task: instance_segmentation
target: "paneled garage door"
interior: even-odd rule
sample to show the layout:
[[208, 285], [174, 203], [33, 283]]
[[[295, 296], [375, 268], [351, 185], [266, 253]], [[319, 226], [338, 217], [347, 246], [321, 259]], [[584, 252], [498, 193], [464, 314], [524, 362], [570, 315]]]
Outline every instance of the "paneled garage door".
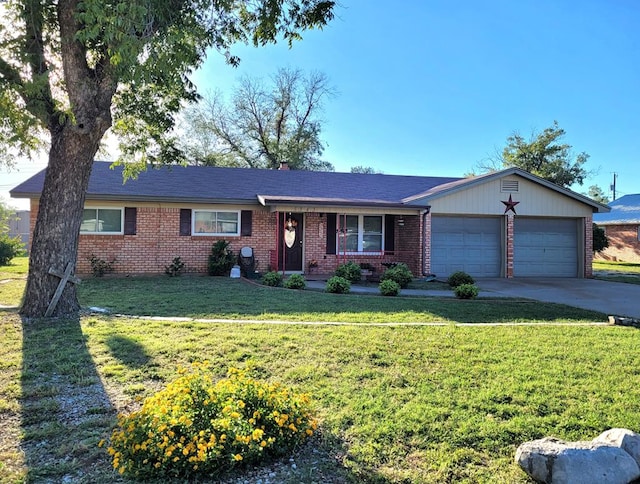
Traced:
[[496, 217], [456, 217], [432, 216], [431, 227], [431, 272], [441, 277], [447, 277], [455, 271], [464, 271], [475, 277], [499, 277], [501, 265], [501, 219]]
[[533, 276], [548, 277], [577, 277], [578, 269], [578, 223], [576, 219], [529, 219], [516, 217], [514, 227], [514, 277], [529, 277]]

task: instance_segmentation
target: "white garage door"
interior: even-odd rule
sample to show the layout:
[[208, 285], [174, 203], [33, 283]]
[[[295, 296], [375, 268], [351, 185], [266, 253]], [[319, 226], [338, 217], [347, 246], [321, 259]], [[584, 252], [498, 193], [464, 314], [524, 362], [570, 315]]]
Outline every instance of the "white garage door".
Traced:
[[501, 244], [501, 219], [497, 217], [455, 217], [433, 216], [431, 224], [431, 272], [441, 277], [448, 277], [452, 272], [463, 271], [475, 277], [499, 277], [502, 257]]
[[529, 219], [516, 217], [514, 228], [514, 277], [577, 277], [578, 267], [578, 221], [574, 219]]

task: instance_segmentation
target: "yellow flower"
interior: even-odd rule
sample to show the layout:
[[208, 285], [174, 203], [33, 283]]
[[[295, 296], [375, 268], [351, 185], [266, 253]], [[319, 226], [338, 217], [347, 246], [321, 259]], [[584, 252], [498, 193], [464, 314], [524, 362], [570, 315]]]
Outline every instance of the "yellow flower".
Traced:
[[236, 454], [232, 457], [237, 461], [239, 461], [243, 460], [243, 458], [240, 454]]
[[100, 448], [104, 446], [105, 442], [105, 440], [103, 439], [98, 443], [98, 447], [100, 447]]
[[307, 435], [309, 436], [313, 435], [313, 431], [311, 429], [307, 429], [306, 432]]

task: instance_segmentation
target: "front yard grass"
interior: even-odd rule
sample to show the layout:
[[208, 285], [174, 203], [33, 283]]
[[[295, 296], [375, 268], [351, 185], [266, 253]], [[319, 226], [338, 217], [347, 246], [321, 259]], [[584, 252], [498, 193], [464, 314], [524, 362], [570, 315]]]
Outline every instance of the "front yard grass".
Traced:
[[419, 323], [442, 322], [480, 323], [529, 322], [605, 322], [605, 314], [561, 305], [524, 300], [502, 299], [484, 299], [465, 301], [452, 298], [397, 297], [391, 298], [374, 295], [339, 295], [308, 291], [298, 291], [260, 286], [237, 279], [214, 277], [131, 277], [85, 279], [78, 288], [80, 301], [83, 306], [98, 306], [116, 313], [166, 317], [219, 318], [300, 321], [320, 321], [362, 323]]
[[635, 284], [640, 284], [640, 263], [617, 262], [611, 261], [594, 261], [592, 266], [594, 273], [594, 277], [597, 279], [615, 282], [619, 282]]
[[262, 379], [278, 381], [312, 395], [321, 423], [319, 436], [301, 452], [312, 455], [311, 459], [296, 458], [296, 470], [287, 463], [273, 481], [288, 483], [310, 482], [498, 482], [521, 483], [530, 482], [513, 461], [516, 447], [524, 441], [550, 435], [569, 440], [590, 439], [611, 426], [640, 430], [640, 369], [628, 360], [637, 350], [637, 329], [612, 326], [438, 326], [414, 327], [330, 326], [178, 322], [85, 315], [80, 321], [60, 320], [22, 324], [14, 313], [5, 311], [0, 318], [0, 417], [3, 428], [0, 438], [0, 482], [127, 482], [112, 472], [107, 454], [96, 445], [110, 434], [115, 412], [134, 409], [136, 397], [148, 396], [177, 376], [177, 366], [208, 359], [221, 378], [229, 366], [253, 365]]
[[[0, 463], [0, 482], [128, 482], [112, 472], [108, 454], [96, 445], [113, 429], [116, 413], [136, 409], [137, 399], [149, 396], [177, 376], [178, 366], [209, 359], [220, 378], [229, 366], [253, 365], [262, 379], [277, 381], [312, 394], [321, 424], [319, 435], [295, 457], [296, 469], [287, 461], [274, 469], [274, 482], [291, 483], [394, 482], [530, 482], [513, 462], [514, 449], [523, 441], [550, 435], [569, 440], [589, 439], [610, 427], [640, 428], [640, 369], [628, 362], [637, 345], [637, 331], [631, 328], [558, 325], [502, 326], [329, 326], [307, 325], [303, 321], [340, 321], [358, 323], [434, 322], [580, 322], [605, 321], [602, 314], [559, 305], [513, 300], [462, 301], [450, 298], [387, 298], [379, 296], [341, 295], [268, 288], [226, 278], [196, 277], [86, 278], [79, 287], [80, 303], [140, 317], [84, 315], [78, 320], [21, 321], [14, 310], [0, 310]], [[144, 319], [148, 316], [257, 319], [265, 322], [239, 324]], [[299, 324], [273, 324], [267, 320], [294, 321]]]

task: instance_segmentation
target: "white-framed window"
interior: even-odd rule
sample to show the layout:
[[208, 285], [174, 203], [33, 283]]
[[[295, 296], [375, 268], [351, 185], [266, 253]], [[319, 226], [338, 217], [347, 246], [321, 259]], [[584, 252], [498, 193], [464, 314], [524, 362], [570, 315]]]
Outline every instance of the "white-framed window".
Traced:
[[338, 226], [339, 230], [337, 240], [337, 249], [338, 253], [374, 253], [384, 251], [384, 219], [382, 215], [338, 215]]
[[124, 234], [123, 225], [124, 219], [123, 212], [124, 208], [115, 208], [85, 207], [83, 211], [80, 233], [87, 234], [102, 234], [109, 235]]
[[192, 220], [192, 235], [215, 235], [240, 236], [240, 211], [221, 211], [199, 210], [194, 210]]

